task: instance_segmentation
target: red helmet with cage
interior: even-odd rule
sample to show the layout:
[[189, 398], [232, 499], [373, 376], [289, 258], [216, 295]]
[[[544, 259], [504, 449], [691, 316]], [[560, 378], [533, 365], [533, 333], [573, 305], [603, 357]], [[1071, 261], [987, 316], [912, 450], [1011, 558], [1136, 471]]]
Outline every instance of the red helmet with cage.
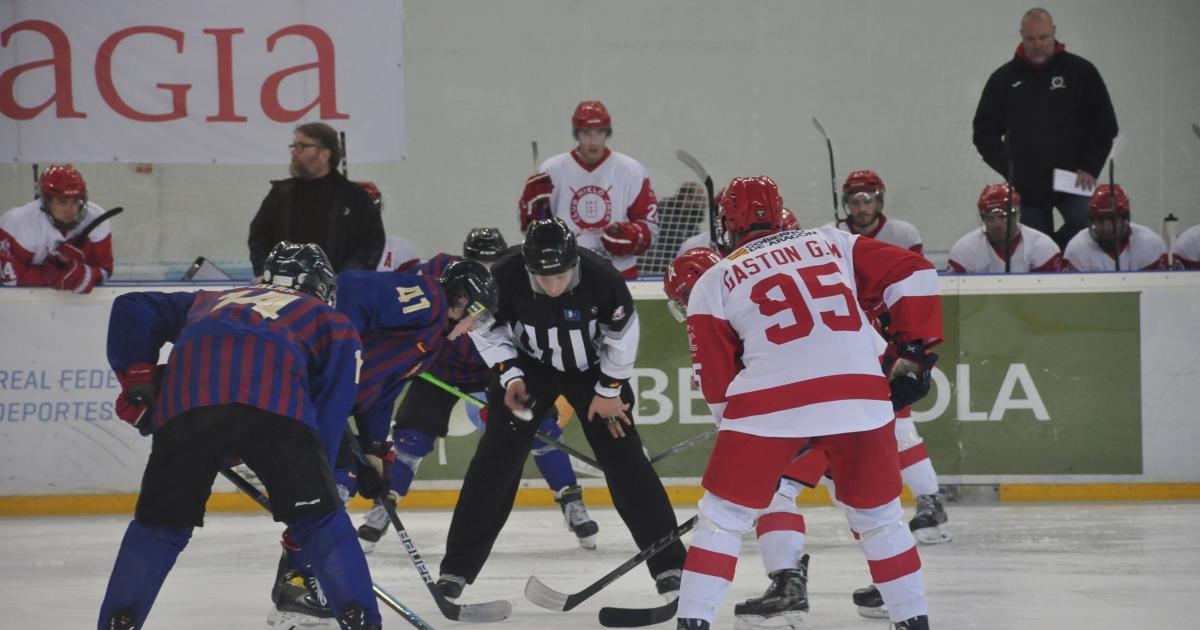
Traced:
[[[1008, 201], [1010, 186], [1006, 183], [986, 185], [981, 192], [977, 205], [980, 214], [985, 215], [997, 213], [1003, 214], [1008, 208]], [[1015, 188], [1011, 191], [1012, 201], [1012, 208], [1017, 209], [1020, 205], [1020, 197]]]
[[572, 116], [572, 129], [608, 129], [611, 133], [611, 118], [603, 103], [597, 100], [583, 101], [578, 104]]
[[1116, 215], [1127, 217], [1130, 212], [1130, 201], [1122, 187], [1118, 185], [1111, 187], [1106, 184], [1097, 186], [1088, 204], [1089, 215], [1093, 217], [1103, 214], [1114, 214], [1114, 205]]
[[782, 224], [783, 201], [773, 180], [767, 176], [734, 178], [726, 187], [720, 203], [720, 222], [724, 233], [732, 237], [744, 233], [759, 230], [779, 230]]
[[378, 187], [371, 181], [356, 181], [355, 183], [364, 189], [367, 193], [369, 199], [374, 207], [382, 212], [383, 207], [382, 200], [382, 194]]
[[687, 250], [671, 261], [664, 275], [663, 289], [668, 299], [668, 311], [680, 322], [686, 321], [687, 302], [693, 287], [705, 271], [719, 263], [720, 259], [716, 252], [708, 248], [700, 247]]
[[72, 164], [56, 164], [47, 168], [42, 174], [39, 180], [39, 188], [43, 198], [56, 197], [76, 198], [82, 200], [86, 200], [87, 196], [86, 182], [80, 172]]
[[843, 185], [843, 201], [844, 203], [852, 196], [859, 193], [868, 193], [873, 195], [881, 201], [886, 188], [881, 178], [873, 170], [859, 170], [849, 174]]

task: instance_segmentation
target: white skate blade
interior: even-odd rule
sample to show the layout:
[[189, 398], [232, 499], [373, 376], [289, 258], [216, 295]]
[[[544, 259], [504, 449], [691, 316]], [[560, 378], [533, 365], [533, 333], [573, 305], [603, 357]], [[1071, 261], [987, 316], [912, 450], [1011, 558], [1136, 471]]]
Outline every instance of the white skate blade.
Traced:
[[279, 628], [283, 630], [340, 630], [337, 622], [332, 618], [321, 618], [297, 612], [285, 612], [272, 608], [267, 617], [268, 626]]
[[577, 538], [580, 547], [587, 550], [595, 550], [597, 547], [597, 541], [598, 535], [594, 534], [593, 535]]
[[377, 542], [373, 542], [362, 538], [359, 538], [358, 540], [364, 554], [370, 554], [374, 550], [377, 545]]
[[865, 618], [874, 619], [889, 619], [889, 612], [886, 606], [872, 607], [867, 607], [859, 606], [857, 609], [859, 615]]
[[[809, 613], [802, 611], [790, 611], [768, 617], [753, 615], [737, 616], [735, 621], [734, 630], [782, 629], [803, 630], [810, 630]], [[884, 618], [888, 617], [885, 611]]]
[[917, 529], [912, 532], [914, 537], [919, 543], [929, 545], [945, 543], [953, 540], [953, 536], [943, 524], [935, 527]]

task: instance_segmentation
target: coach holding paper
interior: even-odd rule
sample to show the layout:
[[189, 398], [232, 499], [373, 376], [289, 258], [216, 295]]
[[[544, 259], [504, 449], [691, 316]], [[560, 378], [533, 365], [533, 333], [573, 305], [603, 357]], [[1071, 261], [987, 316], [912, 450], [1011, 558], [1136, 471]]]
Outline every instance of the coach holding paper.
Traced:
[[[1021, 40], [1013, 59], [998, 68], [986, 82], [973, 122], [973, 141], [985, 162], [1004, 177], [1010, 177], [1009, 159], [1011, 155], [1013, 184], [1022, 198], [1021, 223], [1052, 236], [1062, 249], [1075, 233], [1088, 226], [1088, 196], [1053, 191], [1053, 172], [1056, 168], [1074, 172], [1078, 187], [1092, 191], [1118, 130], [1114, 109], [1102, 78], [1092, 63], [1065, 50], [1065, 45], [1055, 39], [1055, 25], [1046, 9], [1032, 8], [1021, 19]], [[1057, 232], [1053, 232], [1053, 206], [1063, 215], [1063, 225]]]

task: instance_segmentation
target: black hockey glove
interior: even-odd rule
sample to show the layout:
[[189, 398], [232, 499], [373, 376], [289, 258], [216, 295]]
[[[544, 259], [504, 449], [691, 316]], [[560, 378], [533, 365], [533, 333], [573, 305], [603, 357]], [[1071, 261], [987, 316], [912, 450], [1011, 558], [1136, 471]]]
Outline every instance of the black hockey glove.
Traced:
[[894, 346], [894, 353], [890, 351], [885, 355], [884, 371], [889, 379], [891, 398], [895, 412], [922, 399], [929, 393], [931, 386], [931, 371], [938, 358], [936, 353], [929, 352], [924, 345], [918, 342], [897, 342]]
[[359, 494], [364, 497], [383, 500], [390, 490], [391, 470], [396, 458], [396, 454], [390, 441], [374, 441], [364, 445], [363, 449], [368, 458], [366, 463], [360, 462], [357, 466], [357, 489]]

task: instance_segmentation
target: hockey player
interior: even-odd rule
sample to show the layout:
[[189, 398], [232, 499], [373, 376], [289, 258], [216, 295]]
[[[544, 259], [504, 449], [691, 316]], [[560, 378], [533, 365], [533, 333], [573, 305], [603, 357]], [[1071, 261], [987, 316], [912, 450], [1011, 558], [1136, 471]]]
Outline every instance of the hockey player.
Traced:
[[0, 284], [11, 286], [46, 286], [79, 294], [87, 293], [112, 275], [113, 269], [111, 226], [106, 222], [96, 227], [80, 245], [69, 242], [105, 212], [103, 208], [88, 200], [86, 183], [80, 172], [71, 164], [55, 164], [46, 169], [38, 180], [40, 198], [10, 210], [0, 217]]
[[[387, 233], [385, 239], [383, 252], [377, 267], [377, 271], [407, 271], [419, 264], [419, 255], [415, 247], [407, 240], [393, 233]], [[366, 190], [369, 199], [378, 212], [382, 213], [384, 207], [381, 190], [371, 181], [355, 181], [359, 186]]]
[[[423, 458], [433, 449], [435, 437], [446, 436], [451, 412], [459, 401], [458, 397], [423, 379], [413, 379], [396, 413], [395, 446], [397, 465], [392, 468], [391, 497], [405, 497]], [[535, 439], [532, 445], [534, 460], [562, 509], [567, 525], [584, 549], [595, 549], [598, 526], [587, 514], [580, 488], [567, 455]], [[491, 373], [467, 334], [441, 344], [428, 372], [465, 392], [482, 399]], [[489, 267], [505, 253], [508, 247], [498, 228], [478, 227], [469, 232], [463, 244], [463, 257]], [[365, 552], [370, 552], [386, 530], [390, 521], [384, 508], [377, 504], [367, 515], [357, 532]], [[421, 266], [420, 274], [438, 278], [448, 266], [459, 258], [446, 254], [438, 254]], [[558, 440], [563, 433], [552, 413], [542, 420], [539, 430]], [[482, 414], [473, 407], [468, 407], [468, 415], [482, 432], [486, 427]]]
[[[271, 496], [274, 518], [283, 521], [324, 585], [324, 593], [341, 628], [359, 630], [381, 627], [366, 562], [334, 485], [331, 468], [354, 397], [360, 342], [353, 325], [327, 303], [333, 297], [336, 282], [329, 260], [316, 244], [278, 243], [264, 262], [264, 284], [255, 287], [188, 293], [136, 292], [115, 299], [109, 325], [108, 358], [123, 388], [116, 402], [118, 416], [154, 437], [134, 518], [124, 537], [100, 611], [98, 627], [103, 630], [142, 628], [160, 587], [195, 527], [202, 525], [205, 503], [218, 470], [228, 458], [239, 458], [258, 474]], [[173, 343], [165, 374], [154, 364], [164, 343]]]
[[635, 259], [649, 248], [659, 231], [656, 197], [644, 166], [635, 159], [607, 148], [606, 143], [612, 134], [611, 117], [601, 101], [582, 101], [572, 116], [572, 132], [578, 144], [574, 150], [548, 158], [539, 168], [539, 172], [528, 179], [519, 202], [520, 227], [523, 233], [532, 220], [557, 216], [563, 220], [575, 235], [580, 246], [610, 260], [626, 280], [639, 277]]
[[[581, 427], [602, 468], [616, 508], [640, 548], [650, 546], [678, 525], [663, 485], [644, 454], [630, 407], [634, 399], [630, 383], [639, 340], [639, 321], [628, 287], [608, 262], [584, 248], [578, 248], [570, 228], [559, 217], [531, 221], [521, 250], [498, 261], [492, 269], [501, 295], [495, 326], [477, 328], [471, 335], [481, 355], [494, 372], [488, 388], [488, 429], [481, 437], [465, 477], [449, 530], [439, 585], [447, 596], [459, 596], [464, 585], [475, 581], [511, 509], [537, 424], [520, 418], [542, 418], [560, 394], [565, 396], [581, 420]], [[685, 550], [678, 541], [646, 562], [660, 595], [677, 591]]]
[[1179, 237], [1176, 242], [1174, 254], [1179, 267], [1185, 269], [1200, 269], [1200, 224], [1185, 230]]
[[[897, 629], [928, 629], [927, 609], [919, 558], [911, 531], [901, 523], [900, 478], [893, 422], [893, 404], [909, 404], [928, 393], [934, 356], [927, 349], [941, 340], [941, 312], [936, 273], [925, 259], [904, 249], [830, 229], [779, 231], [783, 202], [771, 178], [735, 178], [722, 198], [720, 221], [733, 252], [699, 279], [688, 302], [689, 343], [701, 390], [721, 428], [702, 482], [706, 492], [699, 504], [700, 521], [685, 563], [678, 615], [680, 628], [708, 629], [731, 582], [741, 540], [760, 511], [771, 503], [779, 476], [805, 447], [824, 452], [838, 485], [836, 495], [861, 545]], [[885, 345], [858, 304], [878, 299], [886, 303], [900, 350], [895, 366], [884, 374], [877, 363]]]
[[1159, 235], [1149, 228], [1130, 221], [1130, 201], [1120, 184], [1112, 188], [1106, 184], [1097, 187], [1088, 203], [1089, 229], [1077, 233], [1068, 243], [1064, 253], [1064, 269], [1070, 271], [1129, 271], [1164, 270], [1168, 268], [1166, 247]]
[[899, 219], [891, 219], [883, 214], [885, 186], [880, 176], [871, 170], [859, 170], [849, 174], [843, 185], [842, 202], [848, 216], [833, 226], [850, 233], [869, 237], [922, 254], [923, 246], [919, 232], [913, 224]]
[[[1007, 184], [995, 184], [984, 187], [977, 203], [983, 230], [973, 230], [959, 239], [950, 250], [947, 273], [1005, 273], [1005, 259], [1012, 259], [1009, 265], [1011, 273], [1040, 272], [1055, 272], [1061, 269], [1061, 252], [1050, 236], [1019, 223], [1020, 205], [1020, 195], [1013, 189], [1011, 193], [1013, 215], [1010, 220], [1006, 220], [1009, 198], [1009, 188]], [[1011, 233], [1007, 255], [1004, 244]]]

